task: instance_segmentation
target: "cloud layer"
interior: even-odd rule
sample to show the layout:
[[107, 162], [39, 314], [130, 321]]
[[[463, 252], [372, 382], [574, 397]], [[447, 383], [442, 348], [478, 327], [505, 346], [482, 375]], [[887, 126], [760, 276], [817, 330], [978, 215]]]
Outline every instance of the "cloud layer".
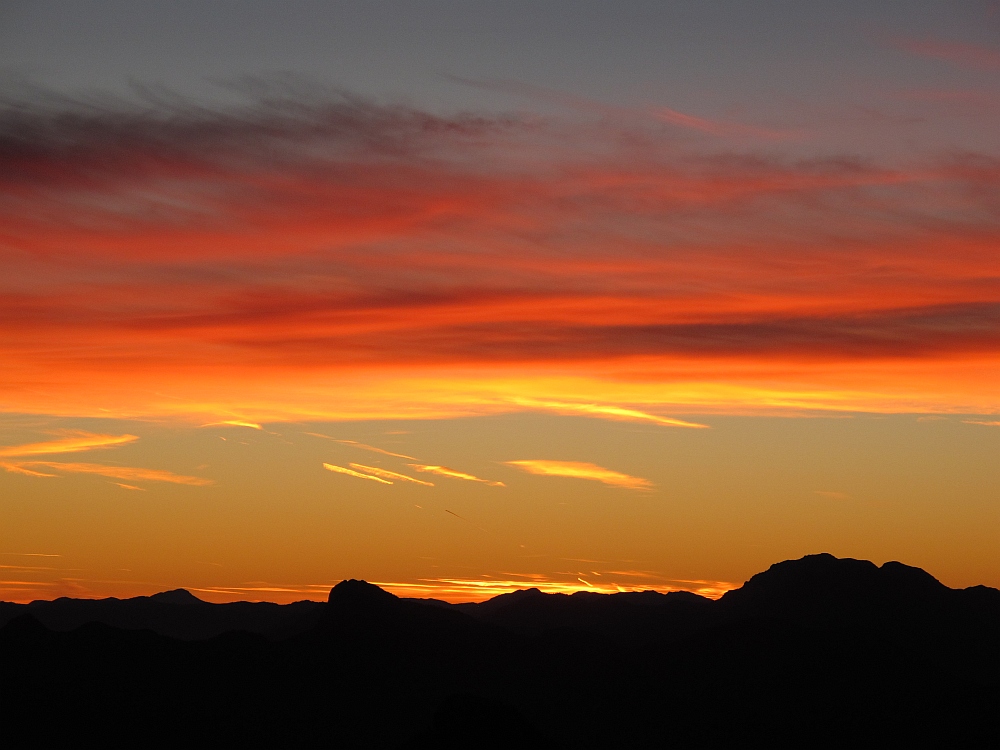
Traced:
[[[7, 101], [0, 109], [0, 258], [9, 271], [0, 283], [0, 397], [8, 410], [72, 413], [243, 415], [239, 423], [308, 417], [441, 416], [534, 408], [695, 427], [675, 411], [809, 408], [993, 411], [1000, 349], [1000, 160], [985, 154], [942, 155], [904, 164], [880, 164], [839, 155], [782, 156], [782, 131], [767, 132], [771, 150], [734, 152], [677, 132], [680, 112], [576, 112], [575, 118], [440, 116], [345, 96], [313, 100], [280, 95], [246, 107], [212, 111], [188, 105], [139, 107], [103, 101]], [[745, 128], [688, 119], [681, 130]], [[906, 43], [913, 52], [938, 54], [924, 43]]]

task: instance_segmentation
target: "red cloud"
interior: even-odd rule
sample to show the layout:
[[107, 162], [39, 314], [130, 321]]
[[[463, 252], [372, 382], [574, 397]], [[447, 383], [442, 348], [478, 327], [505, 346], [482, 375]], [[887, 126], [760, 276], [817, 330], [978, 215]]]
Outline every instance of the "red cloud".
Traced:
[[1000, 70], [1000, 50], [971, 43], [941, 40], [930, 38], [918, 39], [903, 37], [896, 37], [891, 41], [894, 45], [917, 56], [939, 60], [966, 69], [988, 71]]
[[[838, 403], [838, 389], [871, 392], [869, 406], [903, 382], [926, 407], [952, 408], [959, 390], [986, 404], [992, 397], [979, 385], [952, 387], [940, 368], [955, 358], [991, 363], [1000, 343], [1000, 263], [995, 204], [1000, 164], [985, 156], [886, 166], [847, 159], [794, 160], [750, 154], [680, 153], [663, 127], [642, 117], [593, 124], [508, 118], [446, 118], [346, 99], [331, 103], [278, 102], [237, 112], [103, 110], [12, 105], [0, 114], [0, 250], [8, 274], [0, 284], [0, 352], [6, 367], [0, 386], [10, 408], [91, 411], [94, 403], [126, 403], [132, 411], [161, 411], [168, 390], [177, 409], [207, 410], [224, 401], [255, 420], [309, 411], [329, 396], [316, 384], [336, 382], [348, 399], [379, 379], [395, 381], [393, 413], [438, 413], [445, 401], [428, 382], [448, 383], [455, 413], [474, 413], [489, 404], [624, 401], [616, 383], [698, 380], [698, 404], [712, 403], [708, 388], [757, 388], [816, 393], [815, 402]], [[523, 384], [568, 374], [591, 379], [577, 395]], [[659, 402], [633, 395], [645, 413]]]

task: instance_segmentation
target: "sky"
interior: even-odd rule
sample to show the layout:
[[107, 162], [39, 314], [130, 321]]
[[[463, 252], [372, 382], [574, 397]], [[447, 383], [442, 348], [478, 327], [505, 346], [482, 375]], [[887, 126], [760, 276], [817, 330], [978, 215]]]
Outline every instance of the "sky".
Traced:
[[131, 596], [184, 586], [210, 601], [322, 599], [341, 578], [366, 578], [402, 595], [469, 601], [532, 585], [547, 591], [691, 590], [715, 598], [776, 561], [818, 552], [922, 566], [950, 586], [1000, 585], [1000, 284], [1000, 4], [989, 2], [350, 2], [0, 2], [0, 408], [0, 599]]

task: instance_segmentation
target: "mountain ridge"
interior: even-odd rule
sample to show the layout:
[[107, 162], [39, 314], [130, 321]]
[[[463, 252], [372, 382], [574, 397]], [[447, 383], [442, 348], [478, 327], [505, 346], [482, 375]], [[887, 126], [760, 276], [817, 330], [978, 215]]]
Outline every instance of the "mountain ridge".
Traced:
[[[470, 605], [401, 598], [363, 581], [349, 579], [332, 588], [327, 602], [283, 610], [283, 634], [228, 630], [203, 639], [182, 640], [144, 629], [123, 629], [96, 621], [59, 633], [46, 627], [29, 607], [0, 627], [0, 715], [15, 747], [58, 746], [93, 741], [108, 746], [174, 747], [198, 740], [218, 747], [451, 748], [692, 748], [760, 744], [778, 748], [918, 745], [1000, 747], [1000, 591], [984, 586], [952, 590], [917, 568], [816, 555], [775, 564], [719, 600], [672, 594], [564, 595], [522, 591]], [[246, 614], [247, 610], [180, 597], [116, 600], [90, 612], [131, 604], [176, 617], [203, 618], [215, 611]]]
[[332, 588], [325, 603], [308, 600], [282, 605], [266, 602], [209, 603], [182, 588], [129, 599], [74, 599], [65, 597], [22, 604], [0, 602], [0, 627], [24, 612], [33, 614], [46, 628], [65, 632], [92, 621], [126, 629], [149, 629], [162, 635], [190, 640], [207, 639], [236, 629], [279, 638], [330, 616], [324, 613], [332, 606], [352, 608], [356, 613], [402, 601], [463, 613], [479, 620], [529, 632], [568, 625], [587, 626], [580, 618], [588, 619], [595, 628], [605, 628], [638, 605], [655, 610], [671, 607], [705, 614], [716, 609], [716, 617], [789, 617], [826, 626], [856, 621], [861, 613], [898, 616], [960, 604], [987, 613], [1000, 612], [1000, 591], [982, 584], [957, 590], [946, 586], [924, 570], [891, 560], [879, 566], [867, 561], [821, 553], [776, 563], [714, 601], [689, 591], [549, 594], [534, 587], [501, 594], [480, 602], [454, 604], [440, 600], [400, 597], [360, 579], [346, 579]]

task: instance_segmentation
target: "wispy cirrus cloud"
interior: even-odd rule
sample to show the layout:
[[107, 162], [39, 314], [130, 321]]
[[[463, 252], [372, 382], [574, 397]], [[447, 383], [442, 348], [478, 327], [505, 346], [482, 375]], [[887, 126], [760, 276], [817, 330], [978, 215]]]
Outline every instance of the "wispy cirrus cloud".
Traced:
[[582, 479], [596, 481], [615, 487], [637, 490], [650, 490], [654, 486], [651, 481], [612, 470], [587, 462], [547, 460], [536, 460], [519, 460], [503, 462], [506, 464], [535, 475]]
[[408, 482], [430, 487], [434, 487], [433, 483], [414, 478], [404, 474], [377, 467], [373, 467], [355, 463], [351, 463], [350, 466], [355, 469], [384, 479]]
[[507, 486], [503, 482], [483, 479], [470, 474], [443, 466], [437, 465], [409, 464], [409, 466], [419, 472], [429, 473], [449, 478], [486, 484], [490, 486], [499, 487], [503, 487]]
[[226, 421], [213, 422], [202, 425], [202, 427], [225, 426], [230, 426], [243, 427], [263, 431], [263, 426], [257, 423], [238, 420], [224, 420]]
[[49, 553], [36, 553], [14, 552], [0, 552], [0, 556], [30, 557], [58, 558], [63, 556], [61, 554]]
[[205, 478], [178, 474], [165, 470], [86, 463], [43, 461], [20, 461], [16, 462], [0, 462], [0, 467], [10, 472], [26, 474], [30, 476], [53, 477], [58, 474], [45, 473], [37, 471], [39, 467], [60, 473], [71, 473], [90, 474], [128, 481], [144, 481], [161, 482], [194, 486], [205, 486], [213, 484], [213, 480]]
[[667, 417], [651, 414], [638, 410], [611, 405], [600, 404], [577, 403], [561, 401], [546, 401], [528, 398], [512, 397], [511, 402], [528, 408], [552, 411], [565, 414], [580, 414], [604, 417], [629, 421], [651, 422], [666, 426], [692, 428], [707, 428], [708, 425]]
[[139, 438], [134, 435], [112, 435], [92, 433], [81, 431], [73, 431], [68, 436], [53, 440], [20, 445], [0, 447], [0, 457], [17, 457], [58, 454], [79, 452], [116, 447], [134, 442]]
[[967, 424], [971, 424], [985, 426], [1000, 426], [1000, 421], [996, 420], [962, 420], [963, 423]]
[[323, 467], [329, 471], [357, 478], [369, 480], [392, 486], [393, 482], [384, 478], [361, 472], [344, 467], [327, 463], [322, 463]]
[[25, 467], [22, 463], [4, 462], [0, 462], [0, 467], [9, 473], [19, 474], [32, 477], [45, 478], [50, 478], [58, 476], [57, 474], [39, 471]]
[[328, 439], [341, 444], [356, 448], [389, 456], [394, 457], [411, 460], [416, 460], [414, 457], [403, 454], [396, 453], [352, 440], [338, 439], [319, 433], [307, 432], [306, 435]]

